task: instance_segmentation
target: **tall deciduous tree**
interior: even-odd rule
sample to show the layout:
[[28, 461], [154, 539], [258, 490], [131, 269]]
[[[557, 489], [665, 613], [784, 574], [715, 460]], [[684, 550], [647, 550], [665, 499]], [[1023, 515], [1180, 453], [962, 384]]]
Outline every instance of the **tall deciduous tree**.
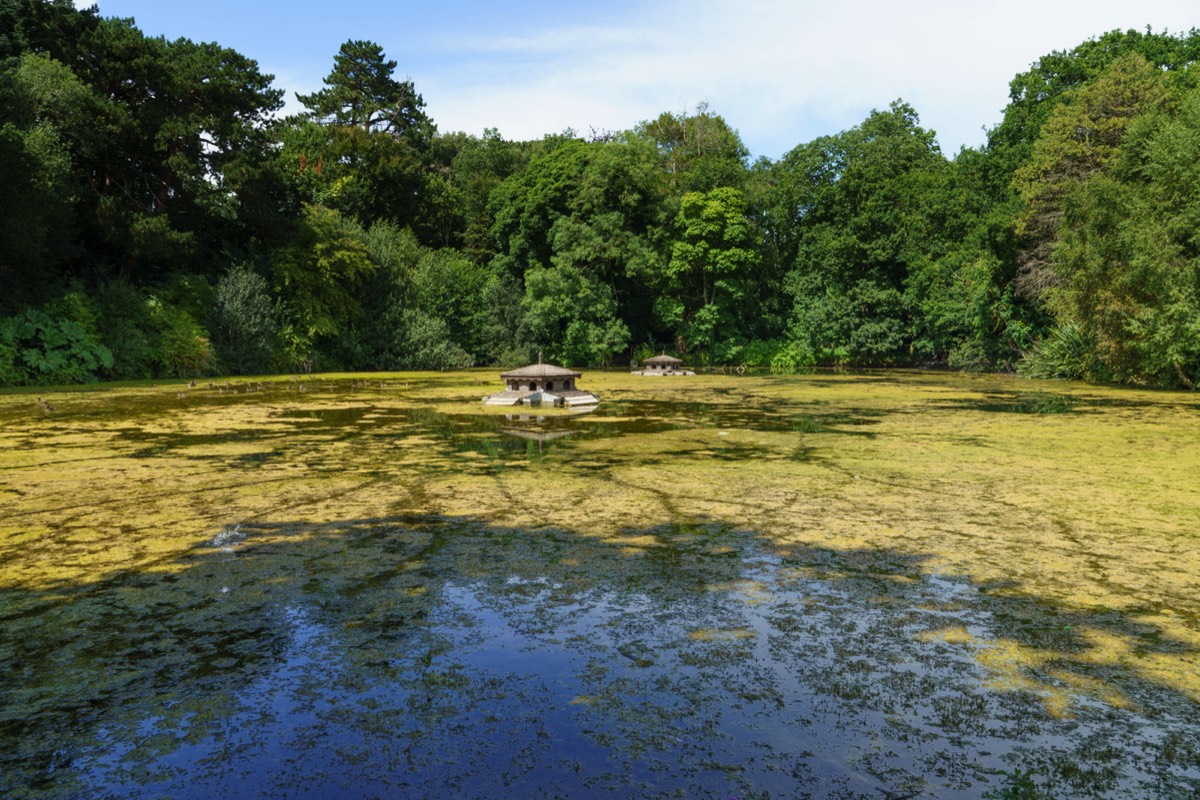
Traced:
[[997, 367], [1012, 369], [1039, 318], [1030, 303], [1020, 303], [1013, 293], [1014, 268], [1011, 203], [997, 202], [989, 190], [989, 155], [981, 150], [963, 149], [946, 169], [927, 177], [923, 184], [927, 244], [921, 258], [910, 264], [904, 286], [905, 307], [911, 316], [912, 356], [926, 363], [944, 363], [956, 368], [979, 370]]
[[81, 189], [76, 176], [76, 164], [82, 152], [93, 149], [97, 143], [92, 120], [99, 103], [94, 94], [66, 66], [43, 53], [26, 53], [16, 60], [13, 69], [0, 79], [0, 185], [6, 188], [0, 195], [0, 273], [9, 289], [0, 306], [7, 301], [33, 300], [42, 291], [53, 286], [62, 262], [78, 253], [76, 209]]
[[721, 116], [710, 113], [706, 103], [700, 103], [693, 114], [673, 114], [665, 112], [653, 121], [641, 123], [635, 134], [653, 142], [661, 157], [664, 169], [674, 190], [680, 193], [690, 191], [705, 192], [721, 186], [742, 187], [746, 179], [746, 162], [748, 152], [736, 131], [731, 128]]
[[662, 321], [672, 327], [687, 347], [706, 351], [720, 340], [737, 337], [738, 304], [744, 299], [745, 287], [758, 260], [746, 213], [744, 195], [737, 189], [723, 186], [706, 193], [692, 192], [684, 194], [676, 221], [677, 234], [656, 309]]
[[1025, 203], [1025, 209], [1017, 219], [1017, 231], [1024, 241], [1020, 256], [1019, 288], [1038, 297], [1057, 282], [1054, 254], [1066, 199], [1071, 193], [1108, 169], [1115, 159], [1128, 126], [1139, 115], [1157, 108], [1167, 100], [1168, 92], [1159, 70], [1138, 54], [1120, 57], [1093, 83], [1078, 89], [1056, 107], [1043, 127], [1029, 160], [1016, 172], [1013, 183]]
[[490, 263], [495, 273], [506, 273], [524, 284], [528, 327], [543, 346], [555, 354], [566, 340], [573, 316], [581, 320], [571, 333], [573, 361], [606, 361], [626, 345], [630, 335], [649, 335], [651, 321], [648, 283], [661, 269], [660, 237], [664, 223], [666, 193], [654, 152], [642, 141], [585, 142], [572, 139], [533, 159], [527, 169], [501, 184], [492, 195], [491, 206], [495, 212], [493, 235], [498, 255]]
[[988, 183], [990, 190], [998, 198], [1008, 191], [1012, 176], [1029, 158], [1047, 120], [1068, 94], [1093, 82], [1118, 58], [1137, 54], [1164, 71], [1179, 71], [1200, 59], [1200, 30], [1195, 29], [1179, 35], [1156, 33], [1148, 28], [1144, 31], [1132, 30], [1111, 30], [1066, 51], [1054, 51], [1040, 58], [1030, 69], [1015, 76], [1009, 84], [1009, 100], [1001, 122], [988, 131], [987, 152], [989, 156]]
[[1106, 169], [1075, 188], [1064, 198], [1062, 222], [1052, 262], [1057, 282], [1045, 294], [1060, 329], [1075, 331], [1082, 351], [1077, 363], [1059, 371], [1074, 377], [1195, 387], [1200, 376], [1200, 236], [1200, 90], [1192, 90], [1177, 113], [1172, 108], [1152, 110], [1125, 126], [1125, 136]]
[[303, 222], [290, 244], [273, 255], [274, 286], [292, 315], [297, 339], [293, 344], [303, 348], [320, 338], [332, 336], [357, 316], [361, 306], [355, 291], [376, 268], [369, 256], [362, 229], [351, 220], [346, 220], [334, 210], [320, 206], [306, 206]]
[[531, 148], [521, 143], [504, 140], [496, 129], [486, 129], [482, 137], [470, 136], [464, 133], [440, 134], [433, 140], [425, 189], [427, 194], [421, 227], [427, 231], [426, 238], [436, 245], [461, 247], [480, 263], [485, 263], [496, 253], [489, 235], [494, 218], [487, 203], [492, 192], [502, 181], [525, 167], [531, 155]]
[[[205, 269], [222, 242], [245, 235], [236, 220], [248, 177], [264, 167], [267, 145], [264, 129], [281, 96], [253, 61], [220, 45], [146, 36], [128, 20], [99, 18], [93, 10], [75, 11], [70, 3], [6, 0], [0, 6], [0, 49], [20, 59], [7, 61], [6, 82], [16, 95], [0, 114], [21, 117], [10, 121], [20, 129], [37, 130], [43, 155], [51, 138], [65, 167], [64, 184], [56, 190], [68, 203], [87, 248], [88, 271], [106, 263], [118, 267], [125, 278], [151, 278], [168, 268]], [[56, 238], [70, 242], [71, 226], [63, 225]]]
[[779, 233], [777, 248], [792, 265], [785, 286], [794, 299], [792, 333], [815, 351], [846, 358], [885, 361], [905, 356], [912, 337], [903, 290], [911, 272], [926, 262], [940, 235], [936, 200], [946, 167], [933, 133], [920, 127], [916, 111], [898, 100], [885, 111], [874, 111], [860, 126], [833, 137], [823, 137], [787, 153], [779, 168], [777, 196], [770, 223]]

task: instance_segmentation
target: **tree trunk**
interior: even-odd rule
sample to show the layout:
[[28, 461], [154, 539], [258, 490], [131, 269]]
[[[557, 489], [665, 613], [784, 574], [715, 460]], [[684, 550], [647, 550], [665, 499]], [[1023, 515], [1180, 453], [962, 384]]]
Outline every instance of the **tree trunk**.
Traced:
[[1181, 364], [1178, 360], [1173, 360], [1172, 363], [1177, 376], [1183, 385], [1190, 390], [1195, 391], [1197, 387], [1195, 381], [1188, 377], [1184, 371]]

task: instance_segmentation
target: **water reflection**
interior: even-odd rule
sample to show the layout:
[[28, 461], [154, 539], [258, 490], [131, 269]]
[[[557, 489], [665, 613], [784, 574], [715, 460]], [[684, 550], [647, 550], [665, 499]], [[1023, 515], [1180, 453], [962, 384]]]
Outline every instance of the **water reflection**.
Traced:
[[[887, 551], [838, 551], [773, 545], [751, 532], [716, 525], [659, 527], [602, 540], [573, 531], [521, 531], [450, 520], [394, 518], [311, 526], [287, 522], [247, 524], [217, 532], [175, 572], [124, 576], [59, 595], [6, 592], [0, 631], [7, 682], [0, 699], [0, 789], [6, 797], [312, 796], [879, 797], [881, 791], [916, 792], [922, 797], [969, 798], [998, 785], [999, 770], [1033, 766], [1059, 796], [1189, 796], [1200, 787], [1200, 730], [1191, 701], [1144, 680], [1108, 676], [1129, 702], [1074, 698], [1065, 712], [1049, 703], [1057, 684], [1099, 671], [1076, 656], [1084, 630], [1129, 631], [1130, 619], [1064, 612], [926, 570], [921, 558]], [[1013, 686], [981, 664], [979, 651], [1008, 640], [1052, 654], [1055, 670]], [[1144, 647], [1177, 647], [1149, 630], [1142, 633]]]
[[578, 428], [565, 426], [561, 423], [551, 423], [549, 418], [543, 415], [509, 414], [504, 416], [508, 424], [500, 428], [502, 433], [529, 443], [526, 449], [530, 457], [540, 457], [544, 455], [547, 443], [575, 436], [581, 432]]

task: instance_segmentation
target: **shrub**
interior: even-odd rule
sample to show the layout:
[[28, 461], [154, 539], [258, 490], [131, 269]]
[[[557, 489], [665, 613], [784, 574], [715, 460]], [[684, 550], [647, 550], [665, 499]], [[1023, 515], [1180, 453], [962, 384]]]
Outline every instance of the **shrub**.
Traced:
[[10, 323], [10, 319], [2, 319], [0, 323], [0, 386], [14, 386], [23, 383], [23, 372], [18, 364], [18, 353], [12, 336], [8, 334], [7, 327]]
[[787, 346], [785, 342], [778, 340], [751, 340], [742, 349], [742, 363], [755, 368], [764, 368], [770, 366], [777, 354], [782, 348]]
[[280, 348], [279, 313], [271, 297], [267, 280], [246, 265], [235, 265], [218, 281], [209, 318], [212, 341], [221, 365], [232, 374], [262, 373], [268, 370]]
[[76, 320], [52, 317], [41, 310], [28, 309], [21, 315], [0, 320], [0, 385], [64, 384], [96, 381], [99, 371], [112, 365], [112, 353], [105, 347]]
[[315, 366], [316, 356], [313, 340], [313, 336], [296, 323], [292, 321], [285, 321], [280, 327], [279, 333], [280, 353], [279, 359], [281, 366], [288, 370], [306, 373], [312, 372]]
[[153, 298], [150, 303], [152, 313], [161, 330], [161, 336], [156, 355], [157, 373], [167, 377], [198, 377], [215, 373], [216, 357], [206, 331], [189, 313], [177, 307], [165, 305]]
[[447, 324], [441, 319], [417, 310], [410, 310], [404, 314], [404, 321], [406, 353], [403, 366], [408, 369], [431, 370], [464, 369], [473, 365], [473, 359], [464, 349], [450, 340], [450, 330]]
[[811, 372], [816, 362], [814, 354], [805, 344], [797, 342], [789, 342], [776, 352], [770, 363], [770, 369], [773, 374], [794, 374]]
[[655, 348], [652, 343], [647, 342], [633, 346], [631, 354], [631, 365], [641, 364], [648, 358], [659, 355], [660, 351]]
[[992, 363], [988, 356], [985, 344], [978, 340], [970, 339], [959, 343], [951, 349], [947, 357], [947, 365], [952, 369], [967, 372], [983, 372], [991, 367]]
[[742, 363], [744, 347], [741, 343], [727, 340], [713, 342], [705, 354], [703, 351], [700, 355], [707, 365], [729, 365]]
[[537, 358], [536, 346], [530, 344], [512, 344], [497, 352], [494, 359], [496, 364], [503, 367], [517, 367], [529, 364]]
[[1068, 321], [1052, 329], [1038, 341], [1026, 352], [1018, 366], [1018, 370], [1024, 377], [1055, 379], [1075, 379], [1101, 381], [1110, 377], [1095, 355], [1094, 343], [1078, 324]]
[[101, 286], [94, 294], [93, 302], [97, 312], [96, 328], [100, 341], [113, 353], [113, 363], [106, 371], [106, 377], [118, 380], [149, 378], [155, 369], [159, 332], [144, 295], [123, 281], [112, 281]]

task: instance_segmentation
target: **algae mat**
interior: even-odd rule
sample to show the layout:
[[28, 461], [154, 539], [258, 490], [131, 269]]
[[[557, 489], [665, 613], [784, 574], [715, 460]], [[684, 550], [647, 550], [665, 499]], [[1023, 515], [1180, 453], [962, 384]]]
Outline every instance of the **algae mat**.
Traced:
[[589, 371], [580, 383], [603, 397], [592, 414], [482, 409], [479, 400], [497, 382], [491, 370], [449, 374], [347, 375], [0, 395], [0, 795], [7, 797], [877, 797], [886, 794], [950, 798], [991, 796], [1193, 797], [1200, 787], [1200, 399], [1193, 395], [914, 372], [767, 377], [705, 375], [667, 380]]

